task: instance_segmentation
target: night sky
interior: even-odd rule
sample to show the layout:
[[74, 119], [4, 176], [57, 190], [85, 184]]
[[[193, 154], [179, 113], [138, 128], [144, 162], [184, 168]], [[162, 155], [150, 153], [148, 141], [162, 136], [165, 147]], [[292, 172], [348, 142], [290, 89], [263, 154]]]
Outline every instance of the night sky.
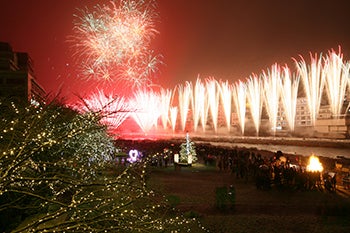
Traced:
[[[155, 82], [166, 88], [173, 88], [177, 84], [183, 83], [187, 80], [194, 81], [199, 74], [203, 79], [211, 75], [217, 79], [228, 80], [232, 82], [246, 78], [252, 73], [259, 74], [276, 62], [282, 65], [286, 63], [293, 67], [292, 58], [301, 55], [308, 61], [309, 53], [325, 53], [331, 49], [337, 49], [341, 46], [346, 60], [350, 60], [350, 0], [293, 0], [252, 0], [158, 0], [158, 12], [160, 17], [157, 27], [160, 33], [154, 41], [154, 49], [164, 56], [163, 61], [165, 65], [161, 66], [159, 75]], [[97, 87], [90, 83], [83, 83], [77, 76], [77, 72], [72, 61], [72, 52], [66, 38], [72, 34], [73, 20], [78, 8], [90, 7], [96, 3], [105, 3], [109, 1], [72, 0], [0, 0], [0, 41], [9, 42], [14, 51], [28, 52], [34, 61], [34, 67], [37, 78], [47, 92], [54, 94], [58, 92], [63, 96], [69, 97], [76, 94], [86, 95], [88, 91]]]

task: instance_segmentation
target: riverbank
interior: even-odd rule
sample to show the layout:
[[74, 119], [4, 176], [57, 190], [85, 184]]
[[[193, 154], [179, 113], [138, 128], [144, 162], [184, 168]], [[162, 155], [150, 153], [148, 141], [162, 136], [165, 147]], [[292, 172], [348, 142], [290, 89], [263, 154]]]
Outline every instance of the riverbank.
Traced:
[[[319, 156], [336, 159], [339, 155], [350, 159], [350, 139], [335, 139], [313, 138], [302, 138], [280, 137], [247, 137], [211, 134], [213, 135], [193, 134], [190, 135], [191, 140], [198, 144], [210, 144], [214, 146], [222, 146], [230, 148], [236, 147], [253, 148], [251, 149], [265, 150], [273, 152], [280, 150], [287, 154], [292, 154], [305, 156], [309, 156], [312, 154]], [[161, 143], [174, 143], [178, 144], [184, 142], [186, 134], [149, 134], [145, 135], [139, 134], [125, 135], [118, 140], [128, 140], [136, 142], [139, 141], [157, 141]]]
[[[262, 144], [285, 145], [295, 145], [302, 146], [319, 147], [346, 148], [350, 148], [350, 139], [311, 138], [304, 137], [304, 138], [278, 136], [272, 137], [239, 136], [224, 134], [220, 134], [214, 133], [210, 134], [194, 133], [190, 133], [190, 137], [195, 141], [212, 142], [240, 143], [255, 144]], [[182, 140], [186, 137], [186, 133], [173, 133], [165, 134], [149, 133], [147, 134], [127, 134], [119, 135], [117, 139], [138, 141], [143, 140]]]
[[263, 144], [295, 146], [295, 145], [305, 147], [319, 147], [342, 148], [350, 148], [350, 140], [340, 139], [335, 139], [313, 138], [300, 138], [278, 137], [233, 137], [221, 135], [222, 136], [218, 136], [212, 135], [214, 136], [207, 136], [203, 137], [199, 136], [192, 136], [192, 140], [198, 140], [206, 142], [218, 142], [235, 143], [258, 144]]

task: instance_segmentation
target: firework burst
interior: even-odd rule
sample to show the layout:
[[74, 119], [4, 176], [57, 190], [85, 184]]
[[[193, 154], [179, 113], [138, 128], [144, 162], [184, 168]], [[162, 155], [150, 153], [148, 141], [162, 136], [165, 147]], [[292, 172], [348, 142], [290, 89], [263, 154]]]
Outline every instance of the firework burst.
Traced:
[[343, 105], [344, 99], [346, 95], [346, 89], [347, 83], [350, 77], [350, 69], [349, 62], [343, 62], [343, 56], [339, 47], [339, 52], [337, 53], [334, 51], [329, 51], [328, 55], [325, 61], [324, 69], [326, 73], [325, 84], [327, 94], [330, 105], [330, 107], [333, 117], [340, 118], [341, 112]]
[[217, 131], [218, 117], [220, 94], [218, 90], [219, 90], [219, 88], [218, 81], [217, 81], [213, 78], [208, 78], [206, 81], [206, 85], [208, 96], [209, 109], [211, 114], [214, 130], [216, 133]]
[[87, 8], [80, 10], [79, 14], [75, 15], [76, 19], [74, 23], [73, 34], [71, 38], [74, 47], [75, 55], [82, 70], [85, 78], [112, 81], [126, 82], [135, 86], [140, 86], [145, 84], [149, 84], [151, 76], [157, 71], [160, 55], [154, 55], [154, 51], [150, 49], [152, 39], [159, 33], [155, 28], [155, 20], [157, 15], [155, 10], [156, 5], [154, 0], [143, 1], [113, 0], [109, 4], [97, 5], [91, 10]]
[[219, 83], [220, 89], [220, 94], [222, 102], [224, 114], [225, 115], [227, 131], [229, 132], [230, 131], [231, 123], [231, 114], [232, 96], [232, 85], [229, 84], [227, 80], [226, 82], [221, 82]]
[[82, 101], [74, 106], [74, 108], [81, 112], [94, 112], [99, 114], [101, 118], [101, 123], [107, 125], [111, 130], [117, 129], [125, 120], [129, 115], [132, 110], [124, 97], [120, 97], [112, 94], [106, 95], [101, 89], [99, 91], [93, 94], [86, 98], [81, 98]]
[[193, 92], [192, 110], [193, 116], [194, 130], [196, 133], [198, 126], [199, 120], [201, 120], [203, 131], [205, 131], [205, 126], [207, 117], [207, 112], [206, 96], [206, 91], [205, 86], [202, 82], [201, 79], [197, 78], [196, 84], [195, 84]]
[[237, 115], [241, 130], [242, 135], [244, 134], [245, 126], [246, 106], [246, 95], [247, 91], [246, 84], [243, 82], [240, 81], [234, 85], [233, 88], [233, 98]]
[[161, 115], [160, 108], [161, 110], [161, 101], [160, 94], [156, 93], [157, 92], [142, 90], [138, 90], [134, 95], [133, 99], [131, 99], [130, 104], [135, 107], [135, 111], [132, 114], [133, 119], [138, 125], [144, 133], [148, 133], [153, 127], [157, 128], [157, 122]]
[[269, 121], [273, 132], [275, 135], [277, 125], [277, 121], [279, 105], [280, 91], [279, 86], [281, 74], [281, 67], [277, 64], [273, 64], [275, 65], [272, 65], [271, 69], [266, 72], [263, 72], [263, 77], [264, 93], [266, 109], [269, 117]]
[[260, 78], [255, 74], [252, 74], [248, 80], [247, 83], [247, 97], [250, 109], [250, 111], [257, 135], [259, 135], [259, 133], [261, 118], [263, 103], [263, 95], [262, 82]]
[[309, 65], [305, 62], [304, 58], [300, 56], [301, 60], [299, 61], [295, 60], [299, 75], [303, 84], [308, 106], [310, 113], [310, 117], [312, 125], [315, 125], [316, 120], [318, 115], [322, 97], [323, 90], [325, 83], [325, 73], [323, 67], [322, 59], [322, 55], [318, 58], [317, 54], [313, 55], [310, 53], [311, 64]]
[[187, 81], [185, 85], [178, 85], [177, 87], [179, 104], [180, 118], [181, 122], [182, 130], [185, 131], [187, 118], [188, 116], [189, 109], [192, 98], [192, 90], [193, 92], [192, 83]]
[[284, 115], [286, 118], [288, 124], [291, 131], [294, 131], [295, 125], [296, 112], [297, 100], [298, 90], [299, 86], [300, 78], [299, 76], [292, 77], [291, 71], [290, 70], [286, 65], [283, 69], [282, 76], [280, 80], [281, 94], [281, 100], [283, 107], [284, 111]]
[[160, 109], [161, 121], [164, 129], [167, 129], [168, 122], [170, 121], [169, 116], [171, 106], [170, 108], [170, 106], [172, 95], [172, 90], [166, 89], [161, 89], [160, 94]]
[[169, 118], [171, 126], [173, 132], [175, 132], [176, 123], [177, 119], [178, 107], [170, 107], [169, 112], [170, 110], [170, 120]]

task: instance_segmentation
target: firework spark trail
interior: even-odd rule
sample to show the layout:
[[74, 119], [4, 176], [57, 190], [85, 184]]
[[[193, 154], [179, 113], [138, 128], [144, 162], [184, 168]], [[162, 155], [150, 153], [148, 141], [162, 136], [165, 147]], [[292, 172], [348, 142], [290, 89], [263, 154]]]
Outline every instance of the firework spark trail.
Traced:
[[112, 94], [107, 95], [101, 90], [97, 91], [99, 92], [93, 94], [87, 98], [82, 99], [82, 103], [78, 103], [74, 108], [82, 112], [86, 112], [91, 111], [99, 113], [101, 117], [101, 123], [107, 125], [111, 129], [117, 129], [125, 120], [129, 115], [132, 110], [124, 97], [119, 97]]
[[158, 71], [158, 65], [161, 64], [160, 59], [161, 55], [154, 56], [148, 53], [145, 57], [141, 56], [139, 57], [139, 61], [132, 63], [122, 64], [118, 70], [118, 73], [112, 74], [118, 78], [114, 81], [122, 83], [125, 82], [128, 84], [128, 88], [131, 84], [132, 89], [138, 89], [142, 88], [146, 86], [152, 86], [152, 78], [151, 80], [152, 75]]
[[206, 97], [205, 99], [204, 97], [204, 106], [201, 116], [200, 115], [202, 129], [204, 133], [206, 131], [207, 121], [208, 121], [209, 107], [209, 101], [206, 99], [208, 98], [207, 95], [207, 91], [205, 95]]
[[209, 109], [211, 114], [214, 131], [217, 132], [218, 119], [219, 103], [220, 98], [218, 88], [218, 82], [213, 78], [208, 78], [206, 81], [207, 97], [209, 105]]
[[268, 70], [267, 74], [265, 71], [262, 75], [263, 79], [263, 85], [266, 109], [269, 116], [269, 120], [271, 127], [273, 133], [275, 134], [276, 130], [279, 104], [280, 92], [279, 85], [278, 87], [280, 80], [280, 66], [276, 64], [275, 64]]
[[[350, 61], [347, 61], [344, 68], [347, 73], [350, 73]], [[348, 93], [350, 97], [350, 76], [348, 79]]]
[[[344, 66], [344, 72], [348, 74], [348, 79], [347, 94], [348, 99], [350, 96], [350, 61], [347, 61]], [[349, 111], [350, 105], [350, 102], [349, 102], [345, 112], [346, 115]]]
[[329, 51], [328, 55], [325, 59], [325, 63], [324, 68], [326, 73], [325, 78], [325, 82], [326, 90], [331, 110], [333, 117], [339, 118], [340, 116], [343, 105], [345, 94], [346, 96], [346, 89], [347, 83], [350, 77], [349, 70], [349, 66], [346, 66], [343, 61], [343, 53], [342, 55], [339, 47], [339, 51], [338, 55], [335, 51]]
[[160, 112], [162, 124], [164, 129], [167, 129], [167, 127], [169, 120], [169, 112], [171, 99], [172, 95], [172, 91], [168, 89], [164, 90], [165, 89], [161, 89], [160, 96]]
[[226, 82], [220, 82], [219, 85], [220, 92], [222, 103], [223, 108], [226, 122], [227, 131], [230, 132], [231, 124], [231, 114], [232, 96], [232, 85], [229, 84], [227, 80]]
[[[344, 68], [345, 70], [346, 71], [348, 72], [346, 73], [350, 73], [350, 68], [349, 70], [350, 65], [350, 61], [347, 61]], [[348, 79], [348, 93], [350, 97], [350, 76]]]
[[284, 112], [290, 131], [294, 131], [295, 126], [296, 108], [298, 91], [300, 79], [299, 75], [293, 78], [290, 69], [286, 66], [284, 66], [280, 81], [281, 91], [281, 100], [283, 107]]
[[176, 107], [170, 107], [170, 121], [171, 127], [173, 132], [175, 132], [176, 123], [178, 111], [178, 108]]
[[204, 132], [206, 131], [207, 121], [208, 121], [209, 107], [208, 94], [206, 86], [205, 85], [202, 87], [204, 92], [202, 98], [201, 96], [203, 103], [203, 110], [201, 112], [200, 118], [202, 129], [203, 133]]
[[321, 102], [323, 89], [325, 84], [325, 73], [323, 69], [322, 58], [322, 54], [318, 59], [316, 53], [313, 57], [310, 53], [311, 65], [308, 66], [302, 56], [300, 56], [301, 60], [299, 61], [294, 60], [296, 64], [298, 71], [304, 87], [310, 116], [311, 123], [314, 127], [316, 120], [318, 114]]
[[256, 133], [256, 135], [259, 135], [259, 133], [261, 118], [263, 103], [263, 88], [261, 80], [256, 74], [252, 74], [252, 75], [247, 81], [247, 97], [250, 108], [250, 111], [255, 129]]
[[181, 122], [182, 130], [185, 131], [187, 118], [188, 116], [189, 108], [191, 100], [192, 92], [192, 83], [190, 82], [186, 82], [186, 83], [184, 86], [180, 84], [180, 85], [177, 86], [178, 96], [179, 104], [180, 118]]
[[157, 126], [157, 122], [160, 116], [160, 110], [159, 112], [160, 104], [160, 99], [159, 94], [156, 93], [152, 91], [151, 91], [140, 90], [135, 93], [134, 97], [130, 102], [130, 106], [134, 106], [135, 110], [131, 114], [133, 118], [138, 125], [144, 133], [148, 133], [152, 128]]
[[233, 97], [235, 104], [235, 108], [237, 113], [238, 119], [240, 126], [242, 135], [244, 135], [245, 126], [246, 106], [246, 97], [247, 89], [246, 84], [240, 81], [234, 85], [233, 88]]
[[117, 81], [122, 81], [135, 82], [135, 86], [140, 86], [140, 83], [149, 83], [150, 75], [157, 71], [160, 56], [152, 54], [154, 53], [150, 48], [152, 39], [159, 33], [155, 30], [156, 5], [154, 0], [144, 1], [114, 0], [105, 5], [97, 5], [91, 10], [87, 8], [80, 11], [76, 18], [71, 39], [71, 41], [74, 45], [75, 55], [84, 72], [85, 78], [95, 78], [99, 80]]
[[[205, 105], [206, 99], [206, 90], [204, 85], [201, 80], [197, 77], [196, 83], [194, 87], [193, 93], [192, 104], [193, 121], [194, 131], [197, 132], [197, 131], [198, 126], [200, 118], [202, 121], [202, 126], [206, 125], [206, 122], [203, 122], [204, 121], [202, 120], [207, 118], [202, 118], [200, 117], [206, 114], [205, 110], [206, 103]], [[205, 126], [203, 129], [205, 130]]]

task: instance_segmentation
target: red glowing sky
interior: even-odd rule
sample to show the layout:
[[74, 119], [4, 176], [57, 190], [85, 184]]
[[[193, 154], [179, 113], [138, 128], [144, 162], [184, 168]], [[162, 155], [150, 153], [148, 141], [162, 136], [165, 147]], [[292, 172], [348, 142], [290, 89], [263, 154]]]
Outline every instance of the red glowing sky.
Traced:
[[[300, 54], [307, 58], [308, 52], [319, 53], [341, 46], [345, 59], [349, 59], [350, 49], [350, 40], [349, 19], [350, 5], [348, 0], [296, 0], [292, 1], [284, 0], [250, 0], [158, 0], [158, 9], [160, 20], [157, 27], [160, 33], [154, 41], [154, 49], [163, 55], [165, 65], [160, 67], [161, 72], [155, 82], [166, 88], [172, 88], [177, 84], [182, 83], [187, 80], [194, 81], [199, 73], [203, 79], [209, 75], [219, 79], [234, 81], [246, 78], [253, 72], [259, 74], [276, 62], [282, 64], [291, 62], [291, 57], [296, 57]], [[0, 0], [0, 41], [9, 42], [14, 51], [28, 52], [34, 61], [34, 67], [37, 78], [47, 92], [56, 93], [59, 89], [62, 96], [85, 95], [97, 85], [90, 83], [85, 83], [76, 77], [77, 73], [71, 59], [72, 55], [67, 38], [72, 32], [74, 14], [80, 8], [98, 3], [106, 3], [106, 0], [95, 1], [79, 0]]]

